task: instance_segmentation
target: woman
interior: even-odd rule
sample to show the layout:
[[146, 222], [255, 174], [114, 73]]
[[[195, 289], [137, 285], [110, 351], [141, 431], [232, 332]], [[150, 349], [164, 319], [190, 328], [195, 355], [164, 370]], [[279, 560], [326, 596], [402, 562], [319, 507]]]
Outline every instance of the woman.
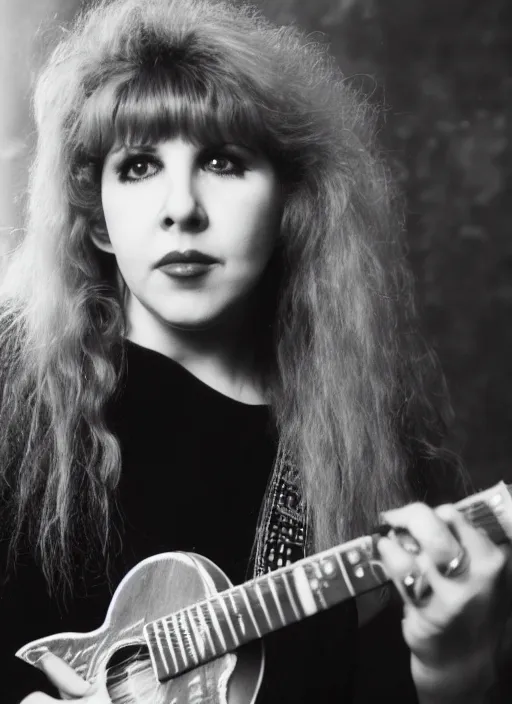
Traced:
[[[402, 529], [379, 543], [383, 561], [406, 604], [403, 632], [410, 654], [411, 678], [421, 702], [483, 702], [494, 681], [494, 656], [504, 604], [500, 587], [506, 567], [506, 555], [448, 505], [435, 512], [416, 500], [437, 504], [457, 497], [459, 471], [441, 449], [444, 411], [434, 404], [435, 359], [418, 339], [389, 180], [373, 143], [371, 110], [338, 74], [325, 52], [292, 28], [273, 28], [252, 9], [208, 0], [116, 0], [96, 4], [63, 38], [39, 79], [35, 101], [38, 147], [32, 174], [27, 236], [13, 255], [3, 283], [1, 331], [3, 528], [6, 576], [3, 591], [4, 702], [48, 702], [46, 678], [11, 657], [26, 641], [54, 632], [91, 630], [102, 624], [113, 589], [126, 571], [149, 554], [190, 549], [214, 560], [236, 584], [250, 576], [251, 552], [256, 573], [368, 532], [387, 508], [410, 504], [386, 515], [387, 522]], [[350, 700], [355, 666], [356, 611], [349, 602], [268, 639], [266, 674], [259, 701]], [[87, 683], [51, 653], [37, 663], [61, 696], [104, 702], [106, 693]]]

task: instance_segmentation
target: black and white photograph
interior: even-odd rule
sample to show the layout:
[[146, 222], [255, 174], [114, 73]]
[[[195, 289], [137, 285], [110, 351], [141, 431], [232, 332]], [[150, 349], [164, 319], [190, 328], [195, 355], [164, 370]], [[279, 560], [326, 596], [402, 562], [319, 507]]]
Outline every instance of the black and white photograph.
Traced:
[[512, 2], [503, 0], [0, 0], [0, 704], [48, 704], [64, 700], [98, 704], [512, 704]]

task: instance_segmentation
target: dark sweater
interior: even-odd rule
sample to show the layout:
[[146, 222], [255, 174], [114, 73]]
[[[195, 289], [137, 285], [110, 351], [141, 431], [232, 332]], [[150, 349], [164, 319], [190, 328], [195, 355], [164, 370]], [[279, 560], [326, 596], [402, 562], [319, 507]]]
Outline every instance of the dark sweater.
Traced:
[[[40, 672], [12, 656], [22, 644], [39, 637], [66, 631], [90, 631], [102, 625], [114, 588], [125, 573], [147, 556], [180, 549], [201, 554], [214, 561], [235, 584], [250, 578], [250, 556], [261, 503], [275, 456], [276, 444], [267, 406], [248, 406], [229, 398], [205, 385], [175, 362], [157, 353], [127, 342], [127, 371], [117, 396], [109, 409], [109, 423], [121, 442], [122, 474], [117, 496], [119, 511], [114, 519], [122, 539], [122, 547], [113, 560], [111, 587], [102, 572], [89, 571], [79, 583], [66, 605], [48, 596], [44, 579], [29, 554], [19, 556], [15, 573], [9, 577], [0, 594], [1, 656], [0, 701], [4, 704], [14, 704], [35, 689], [56, 695]], [[357, 627], [355, 603], [349, 602], [268, 636], [265, 640], [266, 653], [265, 676], [257, 703], [276, 702], [291, 703], [321, 701], [326, 704], [351, 701], [351, 687], [356, 655]], [[5, 549], [0, 556], [5, 566]]]

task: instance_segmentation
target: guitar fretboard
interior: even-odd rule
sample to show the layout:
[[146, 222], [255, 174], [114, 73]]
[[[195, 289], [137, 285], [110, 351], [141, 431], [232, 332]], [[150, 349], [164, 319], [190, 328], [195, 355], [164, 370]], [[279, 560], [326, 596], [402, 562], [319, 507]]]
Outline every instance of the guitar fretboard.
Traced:
[[[181, 673], [238, 648], [243, 644], [341, 603], [347, 599], [372, 590], [384, 584], [389, 580], [379, 559], [376, 546], [379, 535], [360, 538], [307, 558], [246, 583], [215, 594], [207, 599], [145, 626], [144, 631], [156, 676], [163, 682]], [[502, 483], [457, 504], [459, 509], [475, 526], [482, 527], [496, 544], [512, 539], [512, 499], [506, 486]]]

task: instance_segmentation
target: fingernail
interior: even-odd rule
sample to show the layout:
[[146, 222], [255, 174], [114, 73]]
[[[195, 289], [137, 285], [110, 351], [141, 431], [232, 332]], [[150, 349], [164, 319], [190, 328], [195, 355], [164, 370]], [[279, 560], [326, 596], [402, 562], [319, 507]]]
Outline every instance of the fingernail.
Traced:
[[393, 534], [397, 541], [404, 550], [410, 554], [416, 555], [420, 554], [421, 550], [421, 546], [420, 545], [407, 529], [399, 526], [395, 526], [392, 530], [392, 534]]

